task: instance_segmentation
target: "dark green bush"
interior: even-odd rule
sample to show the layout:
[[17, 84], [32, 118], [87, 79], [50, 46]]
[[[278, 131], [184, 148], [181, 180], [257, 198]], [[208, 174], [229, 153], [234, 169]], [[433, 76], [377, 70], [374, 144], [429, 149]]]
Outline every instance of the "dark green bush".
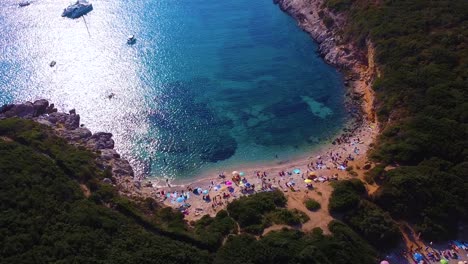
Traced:
[[341, 181], [337, 182], [333, 184], [333, 191], [329, 203], [329, 211], [332, 213], [342, 213], [353, 209], [357, 207], [360, 201], [360, 197], [364, 191], [365, 193], [365, 188], [362, 183], [357, 179], [351, 179], [353, 180]]
[[373, 245], [379, 248], [386, 249], [396, 245], [401, 239], [401, 234], [397, 225], [387, 212], [384, 211], [374, 204], [366, 200], [362, 200], [356, 209], [349, 212], [344, 216], [344, 221], [352, 228], [360, 234]]
[[312, 211], [316, 211], [320, 209], [321, 207], [320, 203], [315, 200], [311, 198], [310, 198], [306, 200], [305, 201], [304, 203], [307, 209]]

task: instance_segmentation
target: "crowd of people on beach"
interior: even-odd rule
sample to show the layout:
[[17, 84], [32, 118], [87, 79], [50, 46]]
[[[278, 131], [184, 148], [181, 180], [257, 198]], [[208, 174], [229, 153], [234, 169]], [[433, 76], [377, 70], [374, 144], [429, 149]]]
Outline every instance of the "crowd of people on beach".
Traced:
[[[212, 179], [210, 183], [203, 181], [200, 182], [200, 186], [191, 186], [197, 183], [193, 183], [187, 186], [171, 185], [169, 179], [165, 179], [165, 186], [155, 186], [152, 182], [147, 182], [145, 187], [152, 186], [153, 192], [158, 199], [166, 204], [179, 209], [186, 215], [188, 215], [193, 212], [197, 215], [209, 213], [208, 211], [215, 212], [221, 208], [224, 208], [230, 200], [258, 192], [269, 191], [278, 189], [284, 192], [295, 192], [302, 189], [309, 190], [314, 189], [314, 185], [339, 179], [338, 171], [346, 171], [349, 165], [362, 151], [359, 145], [364, 143], [358, 135], [353, 137], [353, 133], [344, 133], [333, 141], [334, 146], [327, 152], [320, 156], [313, 158], [310, 157], [304, 165], [297, 168], [283, 169], [275, 171], [274, 170], [262, 171], [259, 170], [251, 172], [247, 175], [243, 172], [233, 171], [231, 179], [228, 179], [226, 172], [219, 173], [217, 179]], [[195, 209], [191, 208], [191, 203], [196, 204]], [[144, 179], [134, 179], [139, 183], [143, 180]], [[140, 183], [137, 188], [141, 188]]]
[[407, 259], [411, 259], [415, 264], [427, 264], [435, 262], [438, 263], [449, 263], [449, 260], [453, 260], [458, 261], [459, 264], [467, 264], [467, 261], [461, 259], [468, 259], [468, 243], [464, 241], [456, 241], [450, 241], [445, 249], [440, 250], [433, 246], [431, 241], [427, 247], [419, 246], [415, 248], [414, 246], [410, 246], [409, 251], [405, 250], [402, 251], [402, 256]]

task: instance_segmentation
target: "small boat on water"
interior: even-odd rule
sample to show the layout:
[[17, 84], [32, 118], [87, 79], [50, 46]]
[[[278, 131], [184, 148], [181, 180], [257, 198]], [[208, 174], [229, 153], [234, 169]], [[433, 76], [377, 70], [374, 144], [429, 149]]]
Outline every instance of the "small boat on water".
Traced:
[[18, 3], [19, 7], [24, 7], [29, 5], [32, 3], [29, 1], [23, 1]]
[[49, 65], [50, 67], [54, 67], [56, 65], [56, 61], [51, 61]]
[[74, 4], [70, 5], [66, 8], [64, 10], [62, 14], [62, 17], [66, 17], [75, 19], [80, 17], [88, 13], [93, 10], [93, 5], [85, 0], [76, 0], [78, 1]]
[[135, 44], [136, 40], [136, 39], [134, 35], [130, 35], [127, 39], [127, 44], [131, 45]]

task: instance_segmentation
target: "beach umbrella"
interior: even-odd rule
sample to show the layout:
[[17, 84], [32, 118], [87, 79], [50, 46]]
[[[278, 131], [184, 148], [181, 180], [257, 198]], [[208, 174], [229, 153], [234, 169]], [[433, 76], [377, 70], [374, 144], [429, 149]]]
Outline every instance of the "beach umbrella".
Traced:
[[203, 193], [204, 194], [208, 194], [210, 192], [207, 190], [203, 190], [202, 194]]
[[185, 198], [184, 200], [184, 197], [178, 197], [176, 200], [176, 202], [180, 203], [184, 202]]
[[[419, 262], [419, 261], [423, 260], [423, 256], [419, 253], [414, 253], [413, 257], [414, 259], [415, 260]], [[445, 264], [447, 264], [446, 262]], [[442, 264], [442, 261], [441, 262]]]
[[233, 191], [234, 193], [234, 188], [230, 187], [228, 187], [228, 191], [232, 193]]
[[458, 264], [464, 264], [464, 262], [463, 261], [459, 261]]
[[171, 198], [171, 194], [169, 193], [167, 194], [166, 195], [167, 198]]
[[442, 264], [448, 264], [449, 263], [447, 259], [441, 259], [440, 262]]
[[239, 172], [240, 177], [241, 176], [244, 176], [246, 174], [243, 172]]
[[301, 172], [301, 170], [297, 168], [292, 171], [296, 174], [300, 174]]
[[244, 184], [247, 186], [245, 187], [251, 187], [251, 184], [249, 183]]
[[238, 171], [234, 171], [233, 170], [232, 175], [235, 176], [239, 175], [239, 172]]
[[232, 184], [232, 182], [230, 181], [226, 181], [226, 183], [224, 183], [228, 186], [231, 186]]
[[316, 173], [314, 171], [310, 171], [312, 172], [309, 172], [309, 176], [316, 176]]
[[309, 179], [307, 179], [303, 181], [306, 183], [311, 183], [313, 181]]
[[381, 264], [390, 264], [388, 261], [384, 260], [379, 263]]

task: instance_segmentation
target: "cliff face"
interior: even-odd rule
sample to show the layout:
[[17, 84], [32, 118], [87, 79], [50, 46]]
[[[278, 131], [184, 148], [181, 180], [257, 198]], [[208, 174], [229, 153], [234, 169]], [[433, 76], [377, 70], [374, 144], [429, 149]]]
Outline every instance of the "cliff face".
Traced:
[[349, 69], [358, 63], [360, 64], [363, 58], [363, 54], [357, 49], [353, 47], [352, 43], [344, 43], [338, 31], [344, 28], [347, 19], [341, 14], [337, 14], [332, 12], [323, 6], [324, 0], [277, 0], [273, 1], [283, 10], [297, 20], [299, 25], [304, 31], [308, 32], [311, 36], [319, 45], [319, 51], [327, 63], [331, 64], [341, 69]]
[[282, 10], [295, 18], [301, 28], [308, 33], [319, 45], [318, 51], [325, 61], [341, 70], [345, 73], [345, 85], [350, 87], [350, 93], [354, 93], [351, 97], [358, 97], [362, 98], [362, 107], [367, 119], [371, 122], [376, 122], [374, 107], [373, 92], [371, 88], [373, 81], [377, 75], [378, 70], [374, 63], [374, 51], [372, 43], [367, 41], [367, 48], [360, 48], [353, 42], [346, 41], [342, 38], [341, 33], [345, 28], [347, 21], [345, 14], [332, 12], [324, 6], [324, 0], [274, 0], [274, 3], [279, 5]]

